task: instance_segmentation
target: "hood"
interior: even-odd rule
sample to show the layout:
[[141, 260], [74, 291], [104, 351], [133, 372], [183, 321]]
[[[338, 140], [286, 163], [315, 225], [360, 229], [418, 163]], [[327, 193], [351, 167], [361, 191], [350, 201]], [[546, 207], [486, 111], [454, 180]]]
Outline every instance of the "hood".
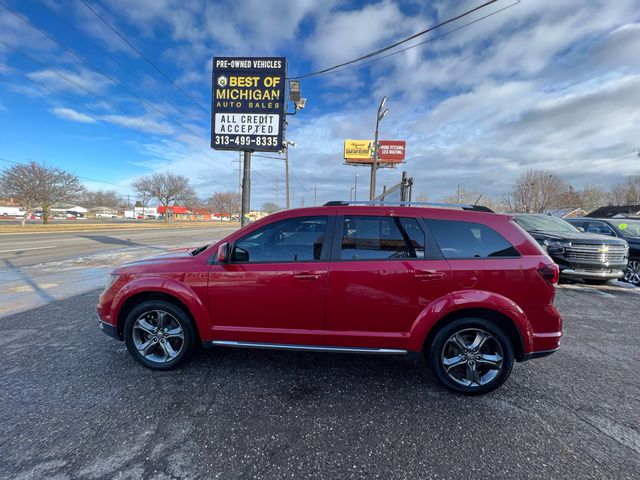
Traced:
[[136, 267], [148, 265], [161, 264], [165, 265], [170, 263], [186, 261], [193, 258], [190, 252], [194, 250], [197, 247], [192, 247], [188, 248], [183, 248], [171, 250], [157, 255], [146, 257], [123, 264], [117, 267], [113, 272], [118, 274], [121, 269], [127, 269], [131, 267]]
[[601, 245], [599, 244], [618, 245], [625, 245], [627, 241], [621, 239], [605, 235], [577, 232], [570, 232], [564, 233], [540, 231], [529, 231], [528, 233], [541, 243], [545, 240], [557, 240], [574, 243], [588, 244]]

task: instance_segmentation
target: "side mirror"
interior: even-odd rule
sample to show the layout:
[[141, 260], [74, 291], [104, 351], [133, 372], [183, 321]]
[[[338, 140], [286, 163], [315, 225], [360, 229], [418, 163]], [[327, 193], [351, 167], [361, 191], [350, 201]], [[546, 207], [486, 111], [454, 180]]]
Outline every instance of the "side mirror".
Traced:
[[222, 243], [218, 248], [215, 258], [219, 263], [229, 263], [230, 259], [230, 245], [227, 243]]

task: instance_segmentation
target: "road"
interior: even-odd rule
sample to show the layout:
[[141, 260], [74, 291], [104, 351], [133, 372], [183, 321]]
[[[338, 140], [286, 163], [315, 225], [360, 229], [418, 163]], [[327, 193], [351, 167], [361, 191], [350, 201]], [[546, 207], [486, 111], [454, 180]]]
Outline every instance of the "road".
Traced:
[[640, 366], [640, 323], [637, 316], [639, 291], [612, 286], [603, 288], [568, 285], [560, 287], [557, 303], [565, 319], [565, 335], [560, 351], [549, 357], [516, 365], [508, 382], [493, 394], [472, 398], [451, 394], [438, 385], [430, 372], [401, 358], [226, 349], [201, 351], [188, 366], [165, 374], [146, 370], [132, 360], [122, 344], [99, 332], [95, 316], [96, 290], [0, 319], [0, 347], [3, 359], [0, 378], [0, 479], [72, 478], [95, 479], [262, 478], [424, 478], [631, 479], [640, 477], [640, 388], [636, 379]]
[[108, 272], [116, 265], [178, 247], [195, 246], [212, 242], [235, 230], [235, 227], [216, 227], [138, 229], [53, 233], [0, 234], [0, 317], [39, 306], [98, 288], [104, 284]]

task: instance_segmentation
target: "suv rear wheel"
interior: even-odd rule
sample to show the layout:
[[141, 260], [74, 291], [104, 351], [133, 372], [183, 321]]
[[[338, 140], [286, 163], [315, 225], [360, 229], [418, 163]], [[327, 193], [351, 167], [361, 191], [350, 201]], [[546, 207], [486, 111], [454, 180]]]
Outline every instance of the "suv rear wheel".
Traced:
[[432, 343], [429, 355], [431, 365], [437, 377], [447, 388], [460, 393], [471, 395], [486, 393], [499, 387], [509, 377], [514, 361], [513, 347], [509, 338], [499, 326], [492, 322], [481, 318], [462, 318], [445, 325], [436, 335]]
[[171, 303], [160, 300], [149, 300], [141, 303], [132, 309], [127, 316], [123, 330], [126, 346], [133, 358], [145, 367], [156, 370], [170, 370], [185, 362], [193, 354], [196, 336], [192, 323], [184, 311]]

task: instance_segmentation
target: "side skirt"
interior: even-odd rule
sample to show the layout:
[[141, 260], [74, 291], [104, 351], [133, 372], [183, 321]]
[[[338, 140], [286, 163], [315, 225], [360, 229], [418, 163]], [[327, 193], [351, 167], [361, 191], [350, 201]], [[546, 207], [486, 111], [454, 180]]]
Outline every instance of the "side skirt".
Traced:
[[204, 347], [215, 347], [220, 346], [225, 347], [246, 348], [267, 349], [284, 350], [301, 351], [322, 352], [345, 353], [374, 354], [389, 355], [406, 355], [408, 350], [394, 349], [385, 349], [350, 347], [318, 346], [283, 344], [246, 342], [232, 341], [217, 340], [202, 343]]

